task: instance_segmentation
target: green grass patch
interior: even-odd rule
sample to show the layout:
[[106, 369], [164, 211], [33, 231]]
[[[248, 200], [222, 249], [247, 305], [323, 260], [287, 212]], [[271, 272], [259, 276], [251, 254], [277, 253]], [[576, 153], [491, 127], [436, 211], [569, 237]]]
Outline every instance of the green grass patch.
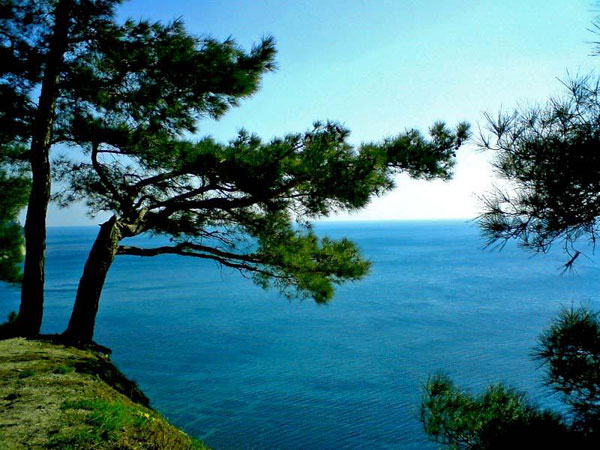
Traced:
[[67, 374], [75, 370], [75, 368], [71, 366], [65, 365], [60, 365], [53, 370], [52, 373], [56, 374], [60, 374], [62, 375]]
[[102, 450], [207, 450], [204, 445], [173, 426], [157, 412], [150, 408], [147, 398], [134, 382], [125, 377], [112, 363], [106, 355], [44, 341], [20, 339], [0, 340], [0, 450], [45, 450], [54, 449], [77, 450], [89, 449]]
[[58, 432], [51, 440], [50, 445], [60, 445], [64, 447], [78, 448], [82, 445], [95, 446], [101, 443], [111, 443], [119, 440], [123, 432], [132, 428], [138, 431], [146, 426], [147, 420], [151, 417], [149, 413], [145, 413], [131, 406], [127, 406], [122, 403], [100, 399], [86, 400], [65, 401], [61, 406], [62, 411], [73, 410], [84, 411], [85, 416], [83, 429], [75, 429]]
[[21, 379], [28, 378], [34, 376], [36, 372], [33, 370], [28, 369], [24, 370], [23, 369], [20, 373], [19, 371], [18, 377]]

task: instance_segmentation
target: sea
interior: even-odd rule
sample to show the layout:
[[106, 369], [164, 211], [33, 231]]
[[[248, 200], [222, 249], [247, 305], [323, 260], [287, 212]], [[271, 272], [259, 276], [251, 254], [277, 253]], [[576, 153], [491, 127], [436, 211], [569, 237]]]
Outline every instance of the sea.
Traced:
[[[360, 281], [339, 286], [331, 303], [321, 306], [309, 300], [288, 299], [255, 286], [251, 280], [209, 261], [170, 255], [151, 257], [118, 256], [110, 271], [102, 295], [95, 336], [96, 341], [112, 349], [112, 359], [127, 376], [137, 381], [155, 408], [177, 425], [215, 449], [437, 449], [424, 433], [418, 418], [423, 384], [434, 372], [446, 372], [459, 385], [477, 394], [491, 383], [502, 382], [525, 391], [534, 404], [560, 409], [563, 403], [544, 384], [544, 371], [530, 358], [538, 337], [561, 308], [583, 305], [600, 310], [600, 264], [587, 247], [572, 271], [563, 273], [562, 266], [568, 258], [557, 245], [549, 254], [532, 255], [510, 242], [502, 250], [486, 248], [475, 223], [466, 221], [409, 221], [401, 222], [323, 222], [315, 225], [318, 235], [352, 239], [373, 264], [371, 274]], [[83, 265], [98, 227], [49, 228], [48, 236], [46, 302], [43, 332], [60, 333], [66, 326]], [[0, 317], [18, 308], [18, 291], [3, 285], [0, 289]], [[136, 237], [136, 245], [153, 245], [151, 237]]]

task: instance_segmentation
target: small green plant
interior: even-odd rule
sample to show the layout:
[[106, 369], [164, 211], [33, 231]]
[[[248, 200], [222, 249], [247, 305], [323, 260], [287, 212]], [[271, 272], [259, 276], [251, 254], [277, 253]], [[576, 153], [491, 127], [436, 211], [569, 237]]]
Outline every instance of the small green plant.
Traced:
[[0, 324], [0, 337], [9, 333], [12, 326], [12, 325], [16, 322], [18, 314], [14, 311], [13, 311], [8, 314], [6, 322]]
[[18, 315], [16, 311], [11, 311], [8, 315], [6, 324], [12, 324], [16, 322]]
[[74, 367], [66, 365], [62, 365], [57, 367], [53, 370], [53, 371], [54, 374], [58, 374], [62, 375], [70, 373], [74, 371], [75, 370]]
[[35, 376], [35, 371], [28, 369], [21, 371], [18, 376], [18, 377], [22, 379], [32, 377], [34, 374]]

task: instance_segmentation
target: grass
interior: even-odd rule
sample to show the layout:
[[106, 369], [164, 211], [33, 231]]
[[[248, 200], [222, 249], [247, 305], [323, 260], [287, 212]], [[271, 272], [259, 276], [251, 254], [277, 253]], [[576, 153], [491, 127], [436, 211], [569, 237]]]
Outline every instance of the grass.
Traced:
[[116, 449], [131, 450], [146, 449], [151, 450], [166, 449], [181, 450], [185, 449], [208, 450], [204, 445], [173, 426], [161, 415], [149, 407], [148, 399], [133, 381], [129, 380], [102, 354], [54, 344], [49, 342], [19, 339], [0, 340], [0, 450], [35, 449]]

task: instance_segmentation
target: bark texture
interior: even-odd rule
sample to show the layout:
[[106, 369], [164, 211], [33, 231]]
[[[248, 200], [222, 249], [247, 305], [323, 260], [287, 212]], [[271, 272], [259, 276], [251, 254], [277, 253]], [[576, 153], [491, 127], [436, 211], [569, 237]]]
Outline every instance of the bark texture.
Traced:
[[119, 247], [119, 243], [123, 236], [121, 226], [114, 215], [113, 217], [103, 224], [87, 259], [82, 276], [79, 283], [75, 303], [68, 327], [64, 334], [68, 340], [79, 343], [84, 343], [92, 341], [101, 292], [104, 285], [107, 273], [113, 261]]
[[46, 218], [51, 189], [51, 181], [49, 155], [61, 67], [66, 49], [69, 25], [69, 15], [72, 8], [72, 0], [60, 0], [55, 11], [55, 23], [42, 83], [37, 112], [33, 128], [32, 142], [30, 148], [30, 157], [32, 173], [32, 183], [25, 224], [26, 253], [24, 267], [20, 309], [16, 325], [16, 333], [25, 336], [39, 335], [43, 313], [45, 269], [46, 233]]

